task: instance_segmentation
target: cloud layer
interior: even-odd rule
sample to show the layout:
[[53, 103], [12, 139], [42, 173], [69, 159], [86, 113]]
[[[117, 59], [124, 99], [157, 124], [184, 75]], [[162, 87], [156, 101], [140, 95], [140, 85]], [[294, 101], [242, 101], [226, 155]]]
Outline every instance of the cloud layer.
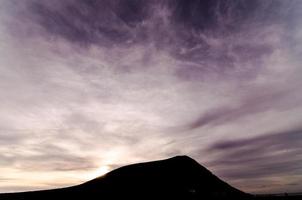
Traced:
[[0, 171], [0, 192], [57, 187], [76, 184], [97, 176], [100, 168], [112, 169], [125, 164], [163, 158], [179, 154], [188, 154], [230, 183], [248, 192], [268, 192], [301, 191], [301, 171], [297, 168], [301, 162], [300, 152], [302, 109], [301, 48], [299, 44], [302, 38], [301, 11], [301, 2], [297, 0], [282, 1], [258, 0], [191, 1], [173, 0], [164, 1], [158, 0], [141, 1], [131, 0], [110, 1], [78, 0], [51, 1], [25, 0], [21, 2], [14, 0], [1, 0], [0, 5], [0, 110]]

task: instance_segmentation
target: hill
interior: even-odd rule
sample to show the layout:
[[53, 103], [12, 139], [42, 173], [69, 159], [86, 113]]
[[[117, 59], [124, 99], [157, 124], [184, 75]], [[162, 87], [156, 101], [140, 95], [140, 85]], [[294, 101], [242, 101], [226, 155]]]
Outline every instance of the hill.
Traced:
[[99, 199], [183, 199], [187, 200], [200, 199], [249, 199], [254, 196], [245, 193], [231, 186], [214, 175], [208, 170], [191, 158], [186, 156], [177, 156], [164, 160], [142, 163], [125, 166], [112, 171], [105, 175], [79, 185], [67, 188], [30, 192], [3, 194], [0, 195], [0, 199], [9, 200], [29, 199], [33, 200], [38, 199], [86, 199], [90, 200]]

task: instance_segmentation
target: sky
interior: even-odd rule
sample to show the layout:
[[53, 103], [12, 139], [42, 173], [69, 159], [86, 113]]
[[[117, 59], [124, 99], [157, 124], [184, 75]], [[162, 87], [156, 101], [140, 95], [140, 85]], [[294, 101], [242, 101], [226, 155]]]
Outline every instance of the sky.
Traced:
[[232, 185], [246, 192], [259, 193], [302, 192], [302, 39], [302, 1], [296, 0], [110, 0], [0, 0], [0, 192], [12, 192], [56, 188], [82, 183], [124, 165], [140, 162], [161, 159], [184, 154], [192, 157], [219, 177]]

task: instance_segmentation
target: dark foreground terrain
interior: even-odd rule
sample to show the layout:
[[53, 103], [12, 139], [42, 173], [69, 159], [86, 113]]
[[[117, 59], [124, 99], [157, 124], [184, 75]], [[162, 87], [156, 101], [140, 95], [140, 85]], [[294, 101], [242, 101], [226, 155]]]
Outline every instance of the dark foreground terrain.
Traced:
[[257, 196], [253, 198], [256, 200], [302, 200], [302, 195], [292, 195], [286, 196], [284, 195], [280, 196], [270, 195], [266, 195], [264, 196]]
[[263, 200], [276, 200], [287, 199], [294, 200], [302, 198], [298, 196], [279, 197], [267, 196], [254, 196], [243, 192], [229, 185], [214, 175], [209, 171], [194, 160], [186, 156], [178, 156], [165, 160], [143, 163], [126, 166], [112, 171], [105, 175], [80, 185], [67, 188], [32, 192], [15, 193], [5, 194], [0, 194], [0, 200], [21, 200], [67, 199], [83, 199], [87, 200], [102, 199], [152, 199], [156, 200], [161, 199], [171, 200], [176, 199], [191, 200], [204, 199], [209, 200], [214, 199], [221, 200], [225, 199], [240, 200], [256, 199]]

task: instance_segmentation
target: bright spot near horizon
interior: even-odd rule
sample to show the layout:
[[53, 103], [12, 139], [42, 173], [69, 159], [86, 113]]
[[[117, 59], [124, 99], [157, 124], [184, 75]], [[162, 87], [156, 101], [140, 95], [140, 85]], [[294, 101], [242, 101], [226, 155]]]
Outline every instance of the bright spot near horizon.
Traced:
[[103, 166], [102, 166], [98, 168], [93, 172], [92, 173], [89, 177], [92, 179], [95, 178], [99, 177], [104, 175], [110, 171], [110, 167], [106, 165], [105, 165]]

